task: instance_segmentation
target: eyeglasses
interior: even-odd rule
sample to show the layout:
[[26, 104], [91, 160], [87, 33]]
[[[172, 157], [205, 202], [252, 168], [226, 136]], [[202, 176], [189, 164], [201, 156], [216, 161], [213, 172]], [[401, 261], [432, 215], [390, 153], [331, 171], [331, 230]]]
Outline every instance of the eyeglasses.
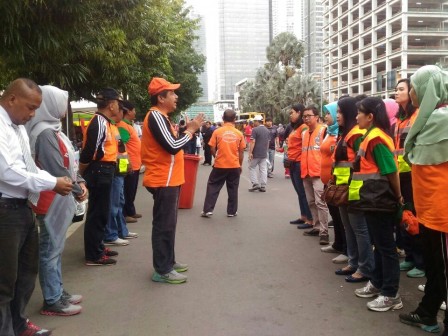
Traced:
[[305, 119], [310, 118], [316, 116], [314, 115], [303, 115], [303, 117], [301, 118]]

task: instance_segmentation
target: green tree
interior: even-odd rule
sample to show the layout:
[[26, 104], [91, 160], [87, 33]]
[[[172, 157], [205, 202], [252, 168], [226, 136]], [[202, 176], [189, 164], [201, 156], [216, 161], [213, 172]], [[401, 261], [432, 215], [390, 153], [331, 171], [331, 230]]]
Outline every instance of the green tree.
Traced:
[[196, 53], [192, 46], [195, 39], [196, 21], [189, 19], [182, 0], [114, 0], [82, 1], [38, 0], [9, 0], [0, 2], [0, 36], [2, 36], [0, 52], [0, 70], [4, 70], [0, 82], [0, 88], [16, 77], [23, 76], [31, 78], [40, 84], [52, 84], [69, 91], [72, 98], [92, 99], [94, 94], [102, 87], [115, 87], [134, 100], [143, 114], [149, 106], [149, 98], [147, 88], [150, 78], [154, 76], [162, 76], [171, 81], [182, 83], [182, 99], [177, 106], [182, 109], [192, 104], [201, 92], [196, 75], [203, 71], [204, 57]]
[[269, 62], [257, 71], [254, 81], [250, 81], [243, 86], [241, 93], [241, 104], [244, 111], [261, 111], [272, 117], [278, 122], [286, 122], [288, 118], [286, 114], [292, 104], [297, 103], [309, 104], [318, 102], [321, 92], [320, 85], [309, 75], [301, 74], [300, 67], [301, 60], [304, 54], [304, 45], [292, 33], [281, 33], [272, 41], [271, 45], [267, 47], [267, 58]]

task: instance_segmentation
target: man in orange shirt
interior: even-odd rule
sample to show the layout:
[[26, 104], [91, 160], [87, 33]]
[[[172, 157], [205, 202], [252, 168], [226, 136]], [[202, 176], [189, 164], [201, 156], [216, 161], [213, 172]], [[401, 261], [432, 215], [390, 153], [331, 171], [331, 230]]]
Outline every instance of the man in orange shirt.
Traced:
[[162, 78], [154, 77], [149, 84], [148, 91], [151, 97], [151, 107], [145, 118], [143, 125], [142, 144], [141, 152], [142, 162], [146, 167], [143, 184], [153, 196], [154, 200], [153, 212], [152, 233], [153, 264], [155, 271], [152, 276], [152, 281], [173, 284], [186, 283], [187, 277], [179, 273], [188, 270], [188, 265], [176, 262], [174, 250], [180, 187], [185, 182], [184, 175], [184, 167], [183, 148], [203, 122], [203, 113], [199, 115], [187, 124], [186, 130], [181, 134], [177, 134], [168, 115], [175, 111], [178, 97], [174, 91], [179, 88], [181, 84], [173, 84]]
[[141, 141], [134, 127], [133, 122], [136, 116], [136, 112], [135, 107], [129, 100], [123, 101], [124, 111], [123, 119], [117, 124], [121, 138], [125, 144], [132, 169], [132, 171], [124, 177], [124, 199], [125, 203], [122, 211], [127, 223], [137, 222], [137, 218], [141, 218], [143, 216], [137, 213], [134, 204], [137, 191], [141, 164]]
[[303, 131], [302, 136], [301, 177], [302, 177], [308, 203], [313, 219], [313, 229], [303, 232], [307, 236], [320, 236], [319, 245], [329, 245], [328, 224], [328, 218], [329, 214], [327, 206], [321, 197], [323, 193], [324, 186], [321, 180], [321, 154], [320, 147], [324, 139], [326, 132], [326, 127], [318, 122], [319, 113], [315, 106], [310, 106], [304, 109], [303, 116], [304, 123], [308, 126], [308, 130]]
[[212, 154], [215, 158], [213, 169], [209, 176], [203, 210], [201, 214], [202, 217], [211, 217], [222, 186], [226, 183], [228, 195], [227, 217], [233, 217], [237, 215], [238, 201], [238, 190], [244, 155], [246, 144], [242, 133], [235, 128], [234, 124], [236, 117], [236, 112], [228, 108], [223, 115], [224, 125], [213, 132], [209, 144]]

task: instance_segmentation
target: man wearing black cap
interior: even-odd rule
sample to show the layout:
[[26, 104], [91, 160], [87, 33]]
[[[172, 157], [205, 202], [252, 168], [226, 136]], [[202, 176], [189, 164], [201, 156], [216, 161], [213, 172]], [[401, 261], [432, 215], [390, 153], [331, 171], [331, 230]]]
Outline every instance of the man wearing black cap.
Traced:
[[108, 222], [110, 210], [110, 196], [112, 184], [116, 168], [118, 149], [118, 143], [119, 133], [117, 127], [113, 124], [113, 120], [120, 117], [120, 110], [122, 107], [122, 99], [117, 91], [111, 88], [107, 88], [100, 91], [96, 97], [98, 111], [93, 117], [84, 133], [83, 145], [83, 149], [80, 156], [80, 165], [79, 170], [86, 181], [89, 189], [89, 205], [85, 224], [84, 235], [85, 255], [86, 265], [91, 266], [112, 265], [116, 264], [116, 260], [108, 257], [119, 253], [104, 248], [103, 240], [106, 226]]

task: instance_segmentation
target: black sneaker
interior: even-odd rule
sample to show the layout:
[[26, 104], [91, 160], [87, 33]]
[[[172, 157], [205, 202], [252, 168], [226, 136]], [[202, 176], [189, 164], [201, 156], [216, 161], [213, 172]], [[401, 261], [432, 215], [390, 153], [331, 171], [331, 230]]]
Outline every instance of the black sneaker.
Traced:
[[329, 236], [328, 234], [324, 234], [320, 236], [319, 243], [321, 245], [328, 245], [329, 243]]
[[85, 265], [90, 266], [108, 266], [115, 265], [117, 262], [117, 260], [110, 258], [109, 257], [104, 255], [99, 259], [95, 261], [86, 260]]
[[314, 228], [308, 231], [303, 232], [303, 235], [308, 236], [319, 236], [320, 231], [317, 229]]
[[249, 192], [253, 192], [258, 190], [260, 189], [259, 185], [255, 184], [250, 188], [248, 190]]
[[110, 257], [118, 256], [120, 254], [116, 251], [112, 250], [109, 248], [104, 248], [104, 252], [105, 256]]
[[260, 192], [266, 192], [266, 188], [263, 186], [262, 185], [259, 189]]
[[61, 298], [60, 300], [55, 303], [50, 305], [45, 302], [44, 303], [43, 307], [40, 312], [42, 315], [53, 316], [70, 316], [75, 315], [80, 313], [82, 309], [82, 307], [78, 305], [74, 305], [67, 301]]
[[403, 314], [399, 314], [399, 318], [401, 322], [410, 325], [418, 327], [427, 332], [436, 333], [440, 331], [437, 321], [436, 317], [431, 318], [429, 317], [422, 317], [418, 314], [415, 312], [410, 312], [412, 313]]

